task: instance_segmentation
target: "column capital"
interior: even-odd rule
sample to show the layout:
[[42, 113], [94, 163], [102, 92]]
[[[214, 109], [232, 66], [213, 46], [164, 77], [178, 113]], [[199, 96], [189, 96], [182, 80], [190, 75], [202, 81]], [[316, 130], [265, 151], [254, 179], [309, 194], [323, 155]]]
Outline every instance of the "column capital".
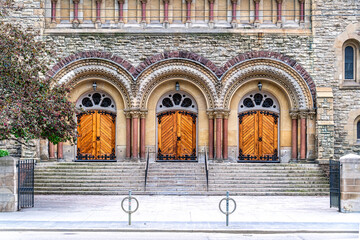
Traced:
[[224, 119], [228, 119], [230, 114], [230, 110], [224, 110], [223, 113], [223, 117]]
[[254, 0], [255, 3], [260, 3], [261, 0]]
[[276, 0], [276, 2], [282, 4], [283, 2], [283, 0]]
[[58, 0], [51, 0], [51, 2], [56, 4]]
[[79, 4], [80, 2], [80, 0], [73, 0], [74, 5], [75, 4]]
[[208, 116], [209, 119], [214, 119], [214, 111], [212, 110], [207, 110], [206, 112]]
[[192, 3], [192, 0], [185, 0], [187, 4], [188, 3]]
[[147, 0], [141, 0], [139, 1], [143, 4], [146, 4], [147, 2]]
[[119, 5], [120, 4], [124, 4], [125, 2], [125, 0], [118, 0]]
[[299, 111], [299, 115], [301, 119], [306, 119], [307, 118], [309, 114], [309, 110], [307, 109], [303, 109]]
[[233, 4], [237, 4], [238, 0], [231, 0], [232, 5]]
[[98, 3], [102, 3], [102, 0], [97, 0], [94, 2]]
[[209, 0], [207, 1], [211, 4], [214, 4], [215, 0]]
[[304, 3], [306, 1], [304, 0], [298, 0], [300, 4], [301, 3]]
[[170, 0], [163, 0], [163, 2], [169, 4]]
[[147, 113], [148, 115], [148, 110], [143, 109], [141, 110], [140, 111], [140, 117], [142, 118], [146, 118]]
[[314, 117], [316, 116], [316, 110], [314, 109], [310, 109], [312, 110], [309, 110], [308, 114], [311, 120], [315, 118]]
[[298, 119], [299, 117], [299, 110], [297, 109], [291, 109], [289, 112], [291, 119]]

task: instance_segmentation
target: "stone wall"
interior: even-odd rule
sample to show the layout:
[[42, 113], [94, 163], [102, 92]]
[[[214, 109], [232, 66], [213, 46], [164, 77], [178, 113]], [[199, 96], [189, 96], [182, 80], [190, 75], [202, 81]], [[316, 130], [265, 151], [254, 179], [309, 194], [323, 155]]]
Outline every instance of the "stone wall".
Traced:
[[0, 212], [15, 211], [17, 210], [17, 174], [16, 167], [17, 159], [12, 157], [3, 157], [1, 158], [0, 159]]
[[349, 154], [340, 158], [341, 165], [341, 212], [360, 212], [360, 155]]

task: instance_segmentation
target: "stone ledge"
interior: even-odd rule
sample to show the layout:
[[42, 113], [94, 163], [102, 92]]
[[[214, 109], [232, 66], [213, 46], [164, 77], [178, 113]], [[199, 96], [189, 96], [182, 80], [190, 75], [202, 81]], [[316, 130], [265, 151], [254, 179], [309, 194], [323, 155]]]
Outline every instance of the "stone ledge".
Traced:
[[317, 123], [316, 121], [317, 125], [331, 125], [329, 126], [335, 125], [334, 121], [317, 121]]

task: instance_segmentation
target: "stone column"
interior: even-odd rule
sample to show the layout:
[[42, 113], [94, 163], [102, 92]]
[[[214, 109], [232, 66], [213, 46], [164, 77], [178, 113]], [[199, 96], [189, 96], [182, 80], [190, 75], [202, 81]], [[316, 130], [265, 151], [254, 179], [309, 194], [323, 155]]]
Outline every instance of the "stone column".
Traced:
[[171, 0], [163, 0], [164, 4], [164, 19], [163, 23], [165, 27], [166, 28], [167, 28], [169, 23], [168, 15], [169, 1]]
[[279, 26], [282, 22], [282, 6], [283, 0], [276, 0], [277, 2], [277, 24], [279, 24]]
[[292, 121], [292, 137], [291, 150], [292, 148], [291, 155], [291, 159], [295, 161], [297, 160], [298, 154], [298, 117], [299, 115], [297, 110], [292, 110], [290, 113], [290, 114]]
[[0, 158], [0, 212], [12, 212], [17, 211], [18, 200], [17, 196], [18, 186], [17, 181], [18, 179], [17, 174], [17, 170], [16, 165], [19, 159], [7, 156]]
[[317, 148], [317, 161], [321, 164], [328, 164], [330, 159], [334, 157], [334, 138], [335, 134], [334, 125], [334, 120], [333, 113], [334, 115], [333, 101], [333, 97], [332, 88], [321, 87], [323, 88], [316, 88], [316, 104], [317, 108], [316, 123]]
[[209, 159], [213, 159], [214, 157], [214, 116], [213, 112], [208, 111], [207, 114], [208, 114], [209, 122]]
[[260, 0], [254, 0], [255, 6], [255, 10], [254, 19], [255, 17], [254, 22], [255, 24], [259, 24], [260, 23], [259, 16], [259, 8]]
[[140, 0], [142, 7], [142, 17], [141, 22], [142, 24], [146, 24], [146, 8], [147, 0]]
[[125, 0], [118, 0], [119, 8], [119, 23], [124, 23], [123, 14], [123, 8]]
[[189, 23], [187, 24], [191, 23], [191, 6], [192, 0], [185, 0], [187, 5], [187, 10], [186, 19], [186, 23]]
[[353, 154], [349, 154], [342, 157], [341, 156], [340, 161], [342, 165], [341, 170], [340, 185], [341, 197], [340, 202], [341, 208], [341, 212], [360, 212], [360, 156]]
[[53, 143], [49, 142], [49, 158], [50, 160], [54, 160], [55, 158], [55, 147]]
[[128, 112], [125, 113], [126, 117], [126, 158], [131, 158], [131, 114]]
[[134, 112], [132, 115], [132, 141], [132, 158], [137, 159], [138, 157], [138, 127], [139, 114], [138, 112]]
[[223, 159], [228, 159], [228, 122], [229, 112], [224, 112], [223, 119]]
[[214, 20], [214, 6], [215, 0], [209, 0], [209, 25], [210, 23], [213, 28]]
[[239, 0], [231, 0], [232, 6], [232, 19], [231, 23], [233, 27], [236, 27], [237, 21], [236, 13], [237, 1]]
[[56, 8], [57, 0], [52, 0], [51, 3], [51, 23], [56, 23]]
[[304, 7], [305, 3], [305, 0], [299, 0], [300, 6], [300, 23], [304, 23], [305, 16], [305, 12], [303, 11], [305, 11]]
[[102, 0], [96, 0], [96, 23], [101, 23], [101, 15], [100, 10], [101, 12], [101, 6]]
[[307, 128], [306, 122], [307, 124], [307, 111], [305, 110], [301, 111], [300, 112], [300, 159], [302, 160], [306, 160], [306, 142], [307, 134], [306, 135]]
[[216, 112], [216, 154], [215, 158], [218, 159], [222, 159], [221, 150], [222, 149], [221, 140], [222, 120], [223, 116], [222, 113], [218, 112], [217, 114]]
[[140, 157], [141, 159], [145, 159], [146, 158], [145, 154], [146, 154], [145, 142], [146, 124], [146, 116], [147, 112], [146, 111], [142, 111], [141, 113], [140, 128]]
[[63, 143], [61, 142], [60, 141], [57, 145], [57, 158], [58, 160], [62, 160], [64, 159], [63, 154]]
[[78, 6], [80, 2], [80, 0], [73, 0], [74, 8], [74, 17], [73, 22], [72, 22], [74, 27], [77, 27], [78, 26], [80, 22], [78, 18]]

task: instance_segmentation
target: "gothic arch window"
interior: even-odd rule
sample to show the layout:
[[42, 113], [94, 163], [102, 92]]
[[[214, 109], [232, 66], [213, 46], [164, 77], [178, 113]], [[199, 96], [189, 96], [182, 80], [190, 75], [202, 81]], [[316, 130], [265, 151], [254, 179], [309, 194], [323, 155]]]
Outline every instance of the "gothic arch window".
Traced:
[[86, 111], [93, 110], [104, 110], [112, 112], [116, 112], [116, 106], [114, 101], [111, 96], [105, 93], [96, 91], [96, 92], [87, 93], [81, 96], [77, 102], [76, 107], [82, 109]]
[[357, 121], [356, 130], [357, 142], [360, 142], [360, 120]]
[[343, 48], [343, 63], [342, 61], [344, 85], [349, 85], [356, 84], [356, 86], [359, 82], [359, 53], [358, 55], [359, 49], [359, 43], [355, 40], [349, 40], [344, 43]]
[[157, 113], [172, 110], [184, 110], [194, 112], [196, 113], [198, 110], [197, 104], [196, 102], [191, 95], [185, 92], [179, 91], [173, 91], [175, 92], [170, 92], [162, 96], [159, 100], [157, 106]]

